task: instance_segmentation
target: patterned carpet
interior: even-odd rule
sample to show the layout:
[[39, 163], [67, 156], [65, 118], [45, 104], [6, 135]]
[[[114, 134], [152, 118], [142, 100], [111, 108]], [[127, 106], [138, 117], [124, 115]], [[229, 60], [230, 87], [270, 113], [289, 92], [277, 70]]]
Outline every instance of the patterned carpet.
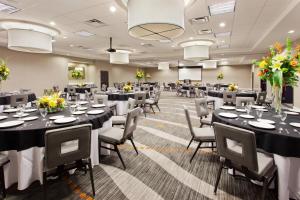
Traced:
[[[96, 191], [96, 195], [95, 199], [104, 200], [159, 200], [163, 199], [168, 200], [186, 200], [219, 199], [225, 200], [240, 199], [251, 200], [258, 199], [262, 188], [247, 181], [239, 179], [235, 179], [224, 170], [220, 182], [217, 195], [214, 195], [213, 188], [215, 181], [218, 168], [218, 156], [209, 149], [204, 149], [198, 152], [191, 164], [189, 160], [197, 144], [193, 143], [188, 151], [186, 147], [191, 137], [188, 129], [183, 110], [183, 105], [187, 105], [190, 110], [192, 122], [195, 127], [199, 127], [199, 121], [196, 116], [193, 98], [178, 97], [172, 92], [163, 93], [162, 98], [159, 103], [162, 112], [148, 113], [146, 118], [141, 118], [138, 129], [134, 134], [134, 140], [140, 153], [137, 156], [129, 142], [119, 148], [127, 168], [124, 172], [121, 163], [115, 152], [110, 156], [106, 156], [102, 158], [101, 165], [94, 168], [94, 174]], [[75, 174], [60, 180], [54, 180], [49, 182], [48, 199], [84, 199], [91, 200], [91, 188], [89, 176], [77, 171]], [[24, 191], [18, 191], [13, 187], [9, 188], [7, 200], [27, 199], [25, 200], [37, 200], [42, 199], [42, 189], [39, 183], [35, 182], [31, 187]], [[269, 190], [267, 199], [276, 199], [274, 190]]]

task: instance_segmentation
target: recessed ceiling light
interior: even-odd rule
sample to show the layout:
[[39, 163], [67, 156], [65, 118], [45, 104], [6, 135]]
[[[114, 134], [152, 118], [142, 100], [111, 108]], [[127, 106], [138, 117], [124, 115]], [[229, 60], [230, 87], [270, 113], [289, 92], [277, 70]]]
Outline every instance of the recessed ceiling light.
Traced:
[[70, 47], [74, 47], [74, 45], [72, 44], [70, 44]]
[[221, 27], [225, 27], [227, 25], [223, 22], [222, 22], [218, 25]]
[[142, 46], [144, 46], [146, 44], [142, 42], [142, 43], [139, 44]]
[[191, 37], [188, 39], [192, 40], [195, 38]]
[[63, 39], [67, 39], [68, 37], [67, 36], [63, 36]]
[[295, 32], [294, 30], [287, 31], [289, 32], [287, 33], [291, 34]]
[[57, 24], [53, 21], [52, 20], [49, 24], [52, 26], [55, 26]]
[[227, 13], [229, 13], [234, 12], [235, 8], [235, 4], [236, 4], [235, 0], [231, 1], [228, 1], [224, 3], [220, 3], [214, 4], [209, 6], [209, 11], [211, 16], [216, 15]]
[[110, 10], [112, 13], [116, 12], [116, 7], [112, 6], [111, 5]]
[[95, 34], [89, 32], [84, 30], [80, 30], [82, 31], [75, 32], [75, 34], [85, 37], [89, 37], [95, 35]]
[[222, 40], [221, 43], [225, 43], [225, 40]]
[[215, 37], [217, 38], [222, 37], [226, 37], [231, 36], [231, 32], [223, 32], [219, 33], [215, 33]]

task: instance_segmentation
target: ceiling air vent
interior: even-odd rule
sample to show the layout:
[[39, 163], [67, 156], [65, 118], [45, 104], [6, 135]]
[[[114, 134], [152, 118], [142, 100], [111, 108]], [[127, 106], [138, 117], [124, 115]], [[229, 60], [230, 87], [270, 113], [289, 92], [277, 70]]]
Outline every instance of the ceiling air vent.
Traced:
[[199, 35], [212, 34], [212, 29], [201, 29], [203, 30], [199, 30], [198, 33]]
[[190, 19], [191, 24], [200, 24], [207, 23], [209, 21], [209, 17], [208, 16], [204, 16], [202, 17], [198, 17]]
[[108, 25], [103, 22], [97, 19], [92, 19], [90, 20], [85, 21], [85, 24], [89, 25], [93, 27], [98, 28], [105, 26], [106, 26]]
[[8, 14], [12, 14], [17, 12], [21, 10], [21, 9], [15, 7], [10, 5], [6, 4], [0, 2], [0, 12], [6, 13]]

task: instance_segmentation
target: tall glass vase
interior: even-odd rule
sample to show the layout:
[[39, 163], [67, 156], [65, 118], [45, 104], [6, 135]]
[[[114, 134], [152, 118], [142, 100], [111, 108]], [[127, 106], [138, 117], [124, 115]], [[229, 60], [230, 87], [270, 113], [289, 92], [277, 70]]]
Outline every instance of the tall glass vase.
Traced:
[[274, 98], [274, 102], [273, 103], [275, 111], [278, 115], [281, 113], [282, 103], [282, 93], [283, 79], [283, 75], [282, 71], [278, 70], [274, 73], [273, 80], [273, 85], [272, 90]]

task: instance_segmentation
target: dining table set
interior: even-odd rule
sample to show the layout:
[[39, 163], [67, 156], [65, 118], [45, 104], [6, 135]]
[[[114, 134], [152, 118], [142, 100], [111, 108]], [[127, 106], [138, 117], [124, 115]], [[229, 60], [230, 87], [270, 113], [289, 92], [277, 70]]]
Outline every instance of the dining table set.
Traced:
[[91, 155], [92, 165], [99, 165], [98, 135], [101, 131], [105, 131], [112, 126], [111, 115], [112, 117], [112, 112], [110, 108], [103, 104], [96, 104], [86, 101], [77, 101], [75, 102], [69, 102], [63, 111], [53, 113], [49, 113], [44, 109], [33, 107], [27, 107], [23, 105], [16, 108], [9, 108], [4, 110], [0, 115], [0, 151], [7, 153], [10, 161], [7, 168], [4, 171], [6, 179], [6, 188], [17, 182], [17, 187], [19, 190], [23, 190], [30, 186], [31, 183], [38, 180], [42, 183], [42, 174], [45, 142], [44, 140], [46, 131], [66, 127], [83, 124], [92, 124], [91, 145]]
[[223, 106], [213, 112], [212, 118], [212, 122], [217, 122], [253, 131], [255, 134], [257, 148], [263, 151], [274, 155], [274, 159], [278, 169], [279, 192], [278, 199], [288, 199], [290, 198], [299, 199], [300, 195], [300, 109], [283, 109], [280, 113], [276, 112], [272, 109], [262, 106], [249, 104], [243, 107]]

